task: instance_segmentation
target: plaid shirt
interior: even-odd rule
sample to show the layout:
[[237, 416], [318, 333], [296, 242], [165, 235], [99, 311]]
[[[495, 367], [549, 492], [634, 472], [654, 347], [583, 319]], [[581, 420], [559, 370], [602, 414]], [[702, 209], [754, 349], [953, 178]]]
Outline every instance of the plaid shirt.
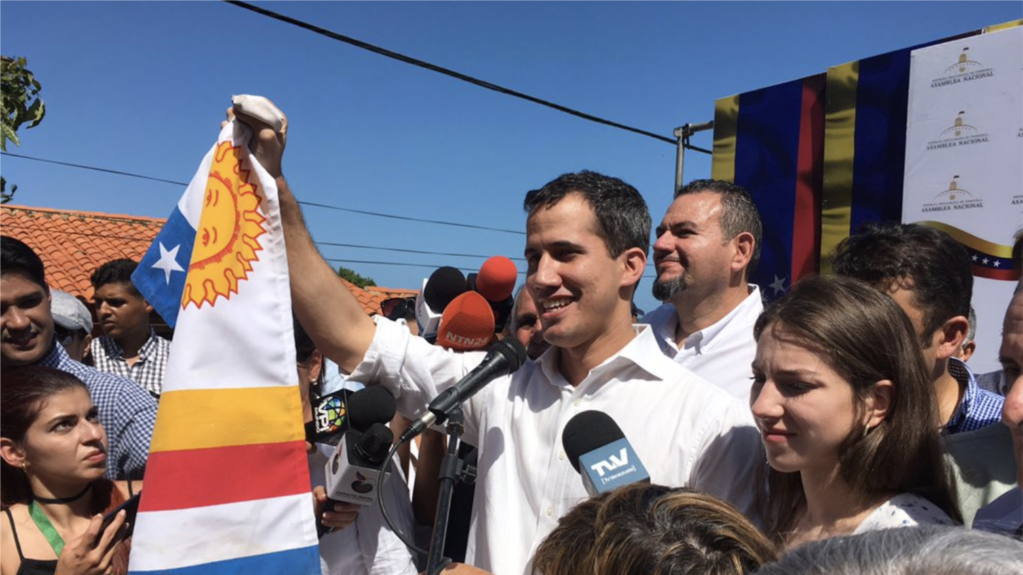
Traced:
[[98, 410], [100, 420], [106, 432], [108, 441], [107, 468], [106, 476], [113, 480], [139, 479], [143, 477], [157, 411], [157, 402], [135, 383], [127, 379], [99, 371], [72, 360], [61, 345], [55, 344], [39, 363], [74, 375], [85, 383]]
[[92, 342], [91, 351], [94, 364], [97, 369], [136, 381], [153, 396], [158, 398], [162, 391], [162, 385], [172, 342], [158, 336], [151, 328], [150, 336], [139, 351], [139, 358], [132, 366], [125, 361], [123, 349], [118, 343], [108, 336], [99, 337]]
[[949, 358], [948, 370], [950, 374], [965, 390], [961, 401], [955, 412], [946, 425], [944, 430], [946, 434], [953, 434], [971, 431], [990, 425], [1000, 423], [1004, 398], [998, 395], [979, 388], [974, 375], [963, 362], [955, 358]]

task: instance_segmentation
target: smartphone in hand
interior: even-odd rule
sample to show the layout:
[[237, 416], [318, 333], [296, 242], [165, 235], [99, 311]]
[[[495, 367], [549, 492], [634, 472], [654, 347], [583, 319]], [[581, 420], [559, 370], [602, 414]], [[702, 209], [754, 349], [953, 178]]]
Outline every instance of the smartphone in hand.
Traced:
[[132, 535], [138, 511], [141, 491], [105, 515], [101, 524], [100, 533], [102, 535], [114, 520], [120, 511], [125, 511], [125, 521], [118, 533], [111, 542], [111, 545], [119, 541], [126, 539]]

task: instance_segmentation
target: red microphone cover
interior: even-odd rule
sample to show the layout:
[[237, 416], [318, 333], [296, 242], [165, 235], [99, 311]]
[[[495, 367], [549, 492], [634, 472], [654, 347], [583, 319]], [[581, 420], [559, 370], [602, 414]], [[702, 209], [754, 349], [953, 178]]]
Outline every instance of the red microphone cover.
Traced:
[[493, 256], [484, 262], [480, 269], [476, 282], [476, 290], [490, 302], [500, 302], [508, 298], [512, 295], [517, 279], [517, 270], [515, 265], [509, 258], [502, 256]]
[[483, 296], [478, 293], [470, 291], [458, 296], [449, 303], [442, 316], [435, 344], [445, 348], [460, 351], [480, 350], [486, 348], [490, 343], [494, 335], [495, 327], [494, 315], [489, 304]]

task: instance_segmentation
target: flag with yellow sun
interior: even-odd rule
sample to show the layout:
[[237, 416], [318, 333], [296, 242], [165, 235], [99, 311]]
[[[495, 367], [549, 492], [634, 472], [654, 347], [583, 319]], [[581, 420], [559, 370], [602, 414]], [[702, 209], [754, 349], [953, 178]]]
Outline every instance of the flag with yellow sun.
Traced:
[[225, 126], [133, 278], [142, 293], [176, 329], [157, 418], [131, 552], [130, 572], [201, 575], [211, 573], [318, 575], [320, 570], [297, 379], [288, 270], [275, 183], [248, 152], [249, 129], [235, 121]]

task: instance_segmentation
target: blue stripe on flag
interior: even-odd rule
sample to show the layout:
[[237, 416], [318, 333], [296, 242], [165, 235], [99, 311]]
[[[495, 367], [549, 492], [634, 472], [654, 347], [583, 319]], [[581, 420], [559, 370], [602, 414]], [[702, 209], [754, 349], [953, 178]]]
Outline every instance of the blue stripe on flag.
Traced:
[[131, 278], [134, 285], [171, 328], [175, 326], [195, 239], [195, 230], [176, 206], [173, 212], [160, 232], [153, 242]]
[[760, 212], [764, 229], [760, 264], [750, 281], [762, 286], [768, 286], [779, 277], [791, 283], [792, 253], [792, 233], [794, 218], [803, 89], [803, 80], [797, 80], [740, 95], [739, 114], [737, 125], [735, 171], [734, 182], [749, 190]]
[[321, 571], [318, 545], [291, 550], [219, 561], [184, 567], [161, 570], [141, 571], [129, 571], [129, 575], [277, 575], [285, 572], [291, 575], [320, 575]]

